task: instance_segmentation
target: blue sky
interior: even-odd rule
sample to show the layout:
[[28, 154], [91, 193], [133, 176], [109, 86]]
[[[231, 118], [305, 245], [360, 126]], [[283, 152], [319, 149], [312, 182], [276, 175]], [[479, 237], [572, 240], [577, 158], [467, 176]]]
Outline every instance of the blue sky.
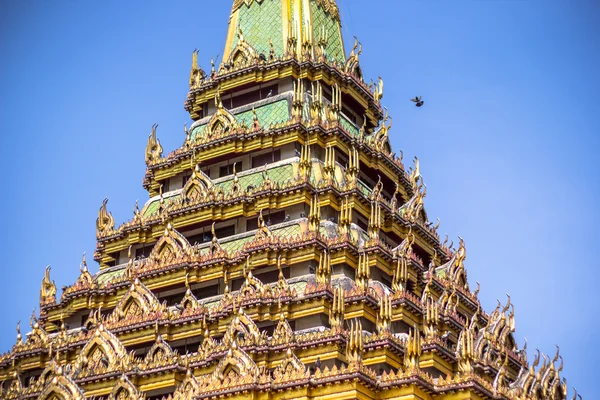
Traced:
[[[550, 354], [558, 342], [565, 358], [564, 376], [584, 394], [590, 395], [599, 353], [596, 342], [598, 297], [594, 293], [598, 279], [597, 237], [600, 164], [596, 153], [600, 142], [600, 5], [595, 1], [511, 0], [453, 1], [339, 0], [348, 51], [354, 34], [363, 42], [362, 66], [368, 79], [381, 75], [386, 83], [384, 101], [395, 121], [390, 136], [395, 151], [402, 150], [407, 161], [418, 155], [428, 191], [426, 206], [430, 219], [442, 218], [441, 232], [466, 238], [469, 281], [482, 283], [481, 300], [488, 312], [509, 291], [516, 306], [518, 342], [529, 339], [530, 358], [535, 346]], [[183, 144], [183, 123], [190, 121], [184, 109], [192, 50], [199, 47], [201, 64], [208, 69], [210, 57], [222, 53], [230, 5], [228, 1], [98, 1], [0, 1], [0, 114], [2, 185], [5, 191], [0, 200], [3, 225], [1, 231], [0, 304], [4, 305], [0, 330], [0, 352], [14, 345], [16, 321], [22, 320], [25, 327], [32, 309], [37, 306], [44, 266], [52, 264], [52, 277], [59, 287], [75, 282], [82, 251], [92, 254], [95, 247], [95, 217], [105, 195], [118, 223], [130, 218], [135, 199], [148, 199], [141, 184], [145, 169], [144, 148], [153, 122], [159, 123], [158, 135], [167, 152]], [[422, 94], [426, 104], [418, 110], [407, 99]]]

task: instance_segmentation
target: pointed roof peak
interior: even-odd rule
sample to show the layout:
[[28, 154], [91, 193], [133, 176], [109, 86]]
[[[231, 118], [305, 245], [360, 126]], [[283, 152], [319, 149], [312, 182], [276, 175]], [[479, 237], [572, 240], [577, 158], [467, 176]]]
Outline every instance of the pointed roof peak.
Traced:
[[320, 56], [324, 53], [327, 58], [343, 64], [346, 60], [341, 29], [339, 6], [335, 0], [234, 0], [233, 2], [223, 60], [225, 66], [232, 66], [244, 58], [253, 56], [265, 59], [271, 55], [275, 57], [297, 56], [309, 53], [314, 57]]

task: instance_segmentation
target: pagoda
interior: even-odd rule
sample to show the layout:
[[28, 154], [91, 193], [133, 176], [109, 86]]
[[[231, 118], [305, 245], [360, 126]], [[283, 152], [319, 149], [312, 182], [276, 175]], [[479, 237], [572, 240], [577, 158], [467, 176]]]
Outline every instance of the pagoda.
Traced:
[[416, 158], [409, 169], [393, 151], [389, 138], [392, 119], [382, 104], [384, 80], [366, 84], [360, 62], [362, 46], [357, 39], [348, 53], [342, 38], [340, 12], [335, 0], [233, 0], [223, 59], [204, 72], [198, 65], [198, 51], [193, 52], [186, 107], [193, 123], [185, 128], [186, 139], [181, 147], [165, 155], [154, 124], [145, 149], [146, 172], [143, 182], [150, 198], [141, 208], [135, 203], [132, 219], [117, 226], [105, 198], [96, 221], [97, 246], [93, 256], [100, 270], [92, 275], [83, 256], [79, 277], [58, 296], [48, 268], [41, 285], [39, 312], [32, 314], [26, 335], [18, 324], [16, 342], [10, 351], [0, 356], [0, 398], [53, 400], [120, 399], [567, 399], [561, 353], [528, 355], [515, 341], [515, 312], [510, 297], [487, 314], [478, 300], [479, 285], [472, 291], [465, 270], [466, 246], [461, 238], [456, 246], [438, 236], [439, 222], [431, 223], [423, 206], [427, 189]]

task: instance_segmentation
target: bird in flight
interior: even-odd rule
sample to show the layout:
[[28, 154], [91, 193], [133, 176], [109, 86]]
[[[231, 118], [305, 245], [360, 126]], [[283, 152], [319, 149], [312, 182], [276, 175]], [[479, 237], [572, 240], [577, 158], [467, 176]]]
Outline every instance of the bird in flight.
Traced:
[[419, 107], [423, 106], [424, 102], [422, 99], [422, 96], [418, 96], [410, 100], [415, 103], [416, 103], [416, 106]]

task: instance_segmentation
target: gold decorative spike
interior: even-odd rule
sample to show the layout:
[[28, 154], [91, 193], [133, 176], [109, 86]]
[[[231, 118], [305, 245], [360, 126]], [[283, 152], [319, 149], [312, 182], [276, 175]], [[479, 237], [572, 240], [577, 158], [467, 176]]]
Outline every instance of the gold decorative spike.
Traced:
[[466, 326], [468, 327], [461, 331], [459, 337], [457, 346], [456, 355], [458, 362], [458, 372], [463, 375], [469, 375], [473, 371], [472, 364], [475, 360], [474, 345], [474, 338], [473, 323], [469, 324], [467, 320]]
[[300, 160], [299, 164], [301, 177], [307, 182], [310, 178], [312, 167], [312, 163], [310, 142], [310, 138], [307, 137], [302, 147], [300, 156]]
[[320, 255], [319, 264], [316, 273], [316, 278], [317, 284], [326, 285], [330, 283], [332, 271], [331, 264], [331, 257], [329, 252], [325, 248]]
[[281, 259], [281, 255], [278, 255], [277, 260], [277, 268], [279, 273], [278, 276], [278, 281], [277, 286], [280, 291], [281, 296], [281, 292], [285, 292], [289, 291], [289, 285], [283, 273]]
[[108, 198], [104, 198], [102, 205], [99, 210], [98, 217], [96, 223], [96, 233], [97, 237], [105, 236], [113, 232], [115, 223], [113, 218], [112, 213], [108, 212], [107, 209]]
[[200, 67], [198, 63], [198, 56], [199, 50], [195, 49], [192, 53], [192, 65], [190, 75], [189, 83], [190, 89], [197, 88], [199, 87], [202, 81], [205, 78], [206, 74]]
[[324, 170], [326, 174], [329, 181], [332, 182], [335, 180], [335, 165], [336, 167], [335, 146], [327, 146], [325, 150], [325, 161]]
[[319, 62], [327, 62], [328, 60], [327, 47], [329, 38], [329, 34], [324, 25], [322, 25], [320, 30], [320, 34], [319, 39], [317, 43], [318, 48], [318, 52], [317, 56]]
[[234, 194], [240, 192], [242, 188], [239, 182], [239, 178], [237, 174], [236, 166], [237, 162], [234, 162], [233, 167], [233, 181], [231, 189], [231, 192]]
[[382, 226], [381, 215], [381, 208], [380, 204], [378, 200], [371, 201], [371, 212], [369, 220], [368, 229], [369, 238], [374, 241], [379, 239], [379, 232]]
[[304, 107], [304, 83], [303, 79], [299, 78], [294, 82], [293, 89], [292, 114], [292, 120], [298, 122], [302, 120]]
[[391, 299], [388, 294], [384, 294], [379, 300], [379, 312], [377, 315], [377, 329], [379, 333], [387, 333], [391, 332], [392, 312], [392, 304]]
[[350, 55], [347, 60], [344, 69], [346, 73], [356, 76], [357, 78], [361, 80], [363, 79], [363, 75], [360, 67], [359, 58], [362, 52], [362, 44], [358, 40], [356, 36], [354, 38], [355, 40], [353, 48]]
[[338, 228], [340, 236], [349, 235], [350, 233], [350, 225], [352, 221], [352, 205], [347, 194], [342, 201], [340, 208], [340, 213], [338, 222]]
[[406, 284], [408, 280], [408, 265], [410, 261], [412, 253], [412, 248], [415, 238], [412, 232], [412, 227], [411, 227], [406, 237], [400, 245], [393, 250], [394, 258], [396, 262], [396, 266], [393, 277], [392, 285], [392, 289], [397, 292], [400, 292], [406, 289]]
[[369, 285], [370, 273], [370, 269], [369, 254], [363, 251], [359, 253], [358, 265], [356, 271], [356, 284], [359, 290], [363, 292], [363, 293], [367, 291]]
[[401, 195], [400, 191], [399, 184], [397, 181], [395, 184], [395, 191], [390, 202], [390, 207], [391, 205], [392, 212], [396, 212], [398, 208], [398, 197], [402, 196]]
[[350, 327], [348, 343], [346, 347], [346, 355], [347, 361], [349, 365], [361, 365], [364, 346], [363, 333], [362, 322], [358, 319], [350, 321]]
[[20, 327], [20, 321], [18, 321], [16, 326], [17, 338], [17, 345], [23, 344], [22, 343], [22, 337]]
[[407, 371], [413, 371], [419, 368], [420, 359], [421, 351], [421, 338], [419, 330], [417, 326], [418, 325], [414, 325], [412, 330], [409, 331], [408, 338], [406, 342], [406, 347], [404, 361], [404, 366]]
[[253, 106], [252, 110], [253, 118], [252, 129], [253, 131], [257, 131], [261, 129], [261, 125], [259, 120], [255, 109]]
[[51, 304], [56, 302], [56, 297], [55, 299], [56, 291], [56, 286], [54, 282], [50, 278], [50, 273], [51, 267], [47, 266], [45, 270], [44, 279], [43, 277], [40, 293], [40, 305]]
[[348, 164], [346, 168], [346, 178], [349, 188], [353, 188], [356, 186], [358, 175], [360, 171], [359, 167], [360, 163], [358, 150], [353, 146], [349, 152]]
[[310, 205], [309, 220], [309, 230], [312, 232], [318, 232], [319, 230], [321, 219], [321, 213], [320, 200], [318, 194], [315, 194], [312, 200]]
[[211, 229], [212, 237], [210, 247], [210, 254], [214, 254], [223, 250], [220, 244], [216, 235], [215, 228], [215, 222], [212, 223]]
[[148, 138], [148, 142], [146, 148], [145, 156], [145, 160], [147, 165], [161, 158], [162, 157], [163, 149], [160, 143], [160, 140], [157, 139], [156, 132], [158, 124], [153, 124], [151, 133]]
[[333, 330], [339, 330], [343, 329], [344, 322], [345, 316], [345, 294], [343, 288], [340, 286], [336, 286], [333, 291], [333, 299], [329, 314], [329, 318], [330, 324]]
[[374, 95], [375, 103], [378, 104], [380, 103], [384, 93], [384, 85], [383, 80], [380, 76], [379, 79], [378, 83], [375, 88]]
[[274, 235], [272, 233], [266, 224], [263, 216], [262, 209], [259, 210], [258, 221], [258, 228], [256, 233], [255, 238], [259, 240], [263, 240], [269, 238], [270, 238]]
[[316, 123], [320, 122], [322, 120], [323, 104], [323, 94], [322, 85], [320, 81], [311, 82], [311, 87], [312, 95], [310, 111], [311, 120]]

